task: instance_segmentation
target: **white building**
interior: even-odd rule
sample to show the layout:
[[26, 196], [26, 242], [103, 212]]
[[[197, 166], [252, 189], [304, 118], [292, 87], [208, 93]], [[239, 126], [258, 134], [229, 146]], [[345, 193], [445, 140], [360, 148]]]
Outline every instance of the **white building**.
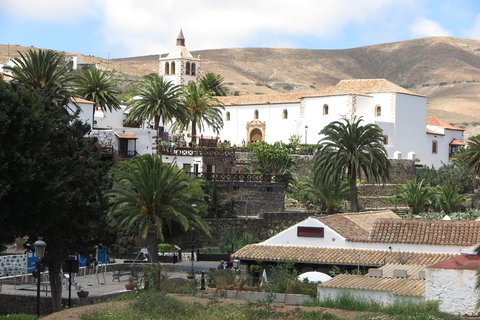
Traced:
[[310, 217], [260, 243], [249, 245], [236, 252], [235, 256], [242, 260], [251, 261], [258, 259], [265, 261], [295, 261], [301, 264], [371, 266], [382, 266], [388, 263], [424, 265], [430, 265], [447, 259], [462, 252], [465, 247], [473, 246], [480, 243], [480, 221], [411, 220], [401, 219], [391, 211], [336, 214], [324, 217]]
[[343, 115], [349, 118], [355, 116], [364, 118], [365, 123], [375, 123], [384, 131], [385, 146], [389, 159], [407, 159], [416, 160], [421, 164], [438, 167], [447, 162], [452, 152], [463, 145], [462, 129], [454, 127], [439, 119], [427, 123], [426, 111], [427, 105], [426, 98], [384, 79], [355, 79], [341, 81], [336, 85], [317, 92], [221, 97], [220, 100], [225, 104], [224, 118], [225, 125], [220, 134], [221, 139], [229, 140], [233, 144], [239, 145], [246, 141], [265, 141], [271, 143], [278, 141], [288, 142], [291, 135], [301, 135], [303, 143], [316, 144], [321, 138], [319, 132], [332, 121], [340, 120]]

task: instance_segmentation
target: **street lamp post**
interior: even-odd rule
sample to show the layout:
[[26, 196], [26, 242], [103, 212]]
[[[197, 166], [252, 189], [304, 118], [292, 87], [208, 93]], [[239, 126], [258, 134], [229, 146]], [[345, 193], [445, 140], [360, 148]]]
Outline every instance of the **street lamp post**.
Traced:
[[[194, 253], [195, 247], [194, 242], [195, 244], [195, 228], [193, 227], [191, 227], [192, 235], [192, 241], [191, 260], [191, 273], [193, 277], [194, 280], [195, 278], [194, 263], [195, 257]], [[192, 204], [191, 206], [195, 214], [196, 214], [197, 205], [196, 204]]]
[[42, 239], [40, 236], [37, 241], [34, 243], [35, 255], [36, 255], [38, 259], [36, 263], [37, 271], [37, 301], [36, 306], [37, 316], [40, 317], [40, 292], [41, 278], [42, 264], [41, 260], [42, 260], [45, 254], [45, 250], [47, 245]]
[[307, 144], [307, 139], [308, 125], [305, 125], [305, 144]]

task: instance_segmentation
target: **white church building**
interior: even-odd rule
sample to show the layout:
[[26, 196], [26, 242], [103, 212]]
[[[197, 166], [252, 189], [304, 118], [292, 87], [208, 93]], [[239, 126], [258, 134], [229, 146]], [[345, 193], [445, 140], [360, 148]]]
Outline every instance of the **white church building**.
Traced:
[[[449, 157], [464, 145], [463, 129], [455, 127], [435, 117], [427, 117], [427, 98], [384, 79], [352, 79], [339, 81], [336, 85], [317, 91], [254, 95], [218, 97], [224, 106], [223, 116], [224, 126], [219, 135], [219, 139], [230, 141], [231, 145], [239, 146], [250, 141], [265, 141], [269, 143], [280, 141], [287, 143], [292, 135], [301, 135], [301, 143], [316, 144], [322, 137], [318, 134], [326, 125], [343, 117], [362, 117], [365, 123], [376, 123], [383, 131], [386, 150], [390, 159], [410, 159], [424, 165], [438, 167], [449, 161]], [[153, 152], [155, 148], [155, 132], [144, 123], [141, 128], [123, 127], [127, 115], [123, 106], [121, 110], [103, 114], [95, 113], [95, 119], [104, 134], [106, 129], [111, 129], [110, 137], [113, 145], [119, 145], [121, 140], [130, 137], [127, 148], [138, 146], [136, 152], [140, 154]], [[199, 81], [202, 59], [193, 57], [185, 45], [185, 40], [182, 30], [176, 40], [176, 45], [168, 55], [159, 58], [159, 74], [178, 86]], [[82, 115], [83, 120], [91, 123], [91, 109]], [[208, 136], [215, 136], [215, 132], [207, 130], [199, 133]], [[164, 130], [169, 131], [170, 127], [167, 123]]]

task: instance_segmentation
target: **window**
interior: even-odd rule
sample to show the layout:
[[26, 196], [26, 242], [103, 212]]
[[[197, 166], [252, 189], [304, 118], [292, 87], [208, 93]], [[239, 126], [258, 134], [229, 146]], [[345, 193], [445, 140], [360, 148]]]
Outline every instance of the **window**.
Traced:
[[255, 110], [254, 113], [254, 117], [252, 118], [257, 119], [258, 119], [259, 115], [258, 110]]
[[190, 172], [191, 170], [191, 164], [187, 163], [184, 163], [183, 166], [183, 170], [186, 172]]
[[383, 135], [383, 143], [386, 145], [388, 145], [388, 135]]
[[230, 112], [226, 112], [226, 121], [230, 121]]
[[324, 104], [323, 107], [323, 115], [328, 115], [329, 111], [329, 106], [326, 104]]
[[197, 64], [193, 63], [191, 65], [191, 75], [195, 75], [196, 73], [196, 65]]
[[186, 65], [186, 75], [189, 75], [190, 73], [190, 62], [187, 62]]
[[283, 119], [287, 119], [288, 117], [288, 111], [289, 110], [285, 109], [283, 111]]
[[167, 61], [165, 64], [165, 74], [168, 75], [169, 73], [169, 64]]
[[322, 227], [306, 227], [298, 226], [297, 229], [297, 236], [300, 237], [314, 237], [323, 238], [324, 236], [324, 228]]
[[378, 104], [375, 108], [375, 115], [376, 117], [380, 117], [382, 112], [380, 104], [379, 106]]
[[432, 143], [432, 154], [437, 154], [438, 150], [438, 144], [436, 140], [433, 140]]
[[170, 72], [171, 70], [170, 74], [175, 74], [176, 73], [175, 70], [175, 62], [172, 61], [171, 64], [171, 68]]

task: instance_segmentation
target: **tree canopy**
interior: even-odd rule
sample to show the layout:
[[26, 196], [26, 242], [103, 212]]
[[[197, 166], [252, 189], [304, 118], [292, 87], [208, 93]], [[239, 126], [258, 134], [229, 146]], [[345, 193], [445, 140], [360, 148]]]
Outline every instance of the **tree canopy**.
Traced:
[[354, 117], [351, 121], [344, 116], [340, 121], [334, 121], [322, 129], [321, 133], [323, 137], [318, 144], [318, 150], [314, 157], [313, 172], [315, 185], [328, 184], [335, 180], [346, 178], [349, 183], [349, 198], [352, 211], [359, 211], [358, 196], [357, 179], [364, 178], [373, 182], [386, 181], [389, 177], [390, 164], [383, 143], [383, 138], [382, 131], [376, 124], [370, 124], [362, 125], [363, 119]]
[[175, 225], [185, 232], [192, 226], [199, 228], [209, 235], [210, 234], [208, 226], [203, 220], [197, 211], [206, 210], [204, 200], [204, 194], [199, 183], [193, 180], [184, 172], [177, 167], [175, 163], [169, 164], [162, 163], [161, 158], [157, 155], [146, 154], [135, 158], [131, 161], [117, 164], [113, 169], [114, 184], [112, 188], [107, 194], [110, 204], [109, 215], [113, 224], [117, 225], [124, 230], [137, 231], [140, 236], [147, 240], [147, 245], [153, 260], [158, 261], [157, 247], [160, 240], [164, 240], [166, 234], [172, 231]]

